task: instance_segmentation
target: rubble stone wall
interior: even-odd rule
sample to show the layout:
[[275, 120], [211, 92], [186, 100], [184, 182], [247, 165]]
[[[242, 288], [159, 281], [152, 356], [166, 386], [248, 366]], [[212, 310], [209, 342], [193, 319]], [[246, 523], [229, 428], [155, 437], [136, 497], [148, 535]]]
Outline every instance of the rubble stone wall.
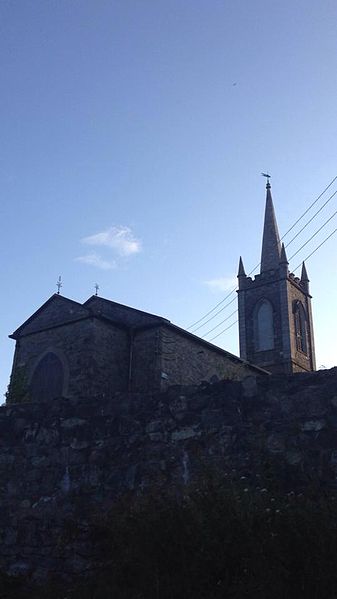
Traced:
[[286, 492], [302, 488], [315, 478], [323, 488], [337, 486], [337, 370], [288, 376], [248, 377], [242, 381], [224, 381], [211, 385], [170, 387], [166, 392], [157, 394], [115, 393], [112, 398], [106, 397], [82, 400], [60, 398], [48, 404], [15, 404], [0, 407], [0, 569], [14, 575], [23, 574], [41, 580], [50, 573], [70, 576], [94, 568], [103, 557], [97, 554], [90, 535], [90, 522], [105, 513], [120, 496], [144, 492], [154, 486], [179, 489], [214, 469], [225, 477], [245, 478], [247, 485], [259, 486], [259, 472], [268, 466]]

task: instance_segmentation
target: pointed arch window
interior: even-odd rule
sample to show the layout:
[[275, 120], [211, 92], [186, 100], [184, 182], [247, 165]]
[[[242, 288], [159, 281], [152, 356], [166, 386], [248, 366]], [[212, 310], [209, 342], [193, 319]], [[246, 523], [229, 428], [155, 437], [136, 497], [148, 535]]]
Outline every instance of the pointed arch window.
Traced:
[[274, 329], [273, 306], [269, 301], [264, 299], [265, 300], [260, 301], [256, 307], [254, 316], [255, 350], [258, 351], [265, 351], [274, 349]]
[[308, 349], [307, 334], [307, 318], [305, 310], [301, 301], [298, 300], [294, 302], [293, 308], [294, 318], [295, 331], [296, 345], [296, 349], [303, 352], [303, 353], [307, 353]]
[[64, 384], [64, 372], [63, 365], [59, 357], [54, 352], [49, 352], [44, 355], [35, 368], [31, 381], [30, 388], [30, 393], [33, 401], [42, 402], [48, 401], [62, 396]]

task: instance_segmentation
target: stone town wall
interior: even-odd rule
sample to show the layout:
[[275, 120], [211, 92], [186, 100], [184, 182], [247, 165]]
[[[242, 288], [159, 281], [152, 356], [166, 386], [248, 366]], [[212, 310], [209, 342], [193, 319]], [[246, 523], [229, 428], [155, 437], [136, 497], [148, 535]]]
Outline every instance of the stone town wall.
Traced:
[[199, 475], [215, 467], [225, 476], [246, 477], [247, 485], [259, 485], [259, 473], [268, 463], [284, 491], [300, 489], [315, 477], [323, 487], [337, 485], [337, 370], [288, 376], [248, 377], [242, 381], [224, 381], [210, 385], [171, 387], [164, 393], [153, 394], [117, 393], [110, 397], [81, 400], [60, 399], [48, 404], [16, 404], [0, 407], [0, 568], [14, 575], [25, 574], [39, 580], [51, 573], [73, 576], [94, 567], [100, 560], [90, 538], [90, 521], [107, 511], [118, 497], [147, 490], [154, 485], [178, 489]]

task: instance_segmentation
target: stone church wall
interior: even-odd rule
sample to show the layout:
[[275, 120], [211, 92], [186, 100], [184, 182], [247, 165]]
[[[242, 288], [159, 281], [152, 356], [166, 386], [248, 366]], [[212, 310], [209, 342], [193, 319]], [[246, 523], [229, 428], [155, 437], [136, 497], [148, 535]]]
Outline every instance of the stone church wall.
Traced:
[[93, 396], [109, 396], [112, 392], [119, 391], [126, 391], [128, 387], [129, 357], [130, 343], [128, 334], [126, 330], [100, 320], [95, 318], [93, 321], [93, 334], [91, 363], [92, 361], [93, 374], [90, 373], [90, 381], [92, 378], [92, 392]]
[[131, 389], [142, 392], [155, 391], [159, 391], [161, 387], [160, 355], [160, 332], [158, 327], [154, 327], [141, 330], [136, 332], [133, 338], [132, 367], [132, 385]]
[[184, 385], [197, 384], [202, 380], [209, 381], [213, 377], [220, 379], [224, 378], [238, 380], [243, 378], [252, 372], [252, 368], [239, 360], [236, 362], [233, 358], [204, 345], [198, 340], [194, 340], [192, 336], [185, 336], [177, 332], [172, 328], [163, 326], [161, 329], [160, 342], [161, 340], [161, 363], [162, 381], [162, 390], [172, 385]]
[[64, 396], [77, 396], [87, 392], [88, 388], [88, 377], [94, 374], [95, 368], [91, 357], [93, 341], [93, 319], [87, 319], [46, 330], [33, 333], [23, 337], [18, 342], [13, 367], [13, 371], [19, 372], [28, 393], [30, 381], [34, 371], [42, 357], [48, 352], [55, 352], [60, 358], [63, 363], [65, 374], [65, 383]]
[[[293, 372], [301, 372], [311, 370], [310, 353], [307, 355], [297, 349], [296, 343], [295, 323], [293, 309], [293, 303], [297, 300], [301, 302], [307, 314], [308, 314], [308, 304], [302, 290], [297, 288], [299, 287], [294, 283], [288, 285], [288, 295], [289, 317], [290, 340], [292, 347], [292, 355], [294, 356], [293, 363]], [[308, 315], [309, 319], [308, 326], [312, 328], [311, 315]], [[310, 337], [308, 334], [308, 343], [310, 343]]]
[[169, 487], [177, 490], [215, 468], [225, 477], [239, 480], [245, 476], [245, 485], [256, 487], [262, 484], [258, 474], [267, 466], [284, 492], [299, 491], [315, 481], [324, 488], [337, 486], [337, 369], [293, 376], [249, 377], [241, 381], [224, 381], [211, 385], [170, 387], [165, 393], [152, 394], [118, 393], [111, 396], [84, 400], [58, 399], [49, 404], [16, 404], [0, 407], [0, 569], [14, 575], [25, 574], [39, 580], [52, 573], [58, 576], [72, 576], [77, 573], [84, 573], [103, 561], [91, 538], [91, 523], [102, 517], [118, 497], [145, 491], [153, 486]]
[[[252, 283], [250, 280], [244, 293], [246, 330], [245, 334], [246, 338], [246, 351], [252, 362], [268, 370], [272, 364], [274, 373], [283, 372], [282, 357], [280, 353], [282, 350], [282, 327], [280, 315], [281, 312], [279, 286], [279, 281], [268, 280], [267, 275], [257, 275]], [[255, 342], [256, 344], [256, 333], [254, 329], [254, 312], [259, 301], [266, 299], [271, 302], [273, 308], [274, 324], [274, 349], [263, 351], [256, 351]]]
[[129, 349], [128, 334], [122, 329], [105, 323], [95, 318], [89, 318], [79, 321], [65, 324], [48, 330], [36, 332], [21, 338], [18, 342], [14, 365], [14, 370], [20, 373], [28, 394], [27, 400], [29, 401], [29, 386], [33, 373], [39, 362], [48, 352], [55, 353], [61, 360], [65, 376], [64, 395], [70, 397], [89, 396], [93, 397], [127, 389], [127, 384]]

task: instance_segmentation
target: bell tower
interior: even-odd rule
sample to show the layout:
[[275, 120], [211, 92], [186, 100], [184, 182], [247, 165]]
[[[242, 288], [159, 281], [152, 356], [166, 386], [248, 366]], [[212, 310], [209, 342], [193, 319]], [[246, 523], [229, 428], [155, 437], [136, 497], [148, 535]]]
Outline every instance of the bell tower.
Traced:
[[281, 244], [272, 199], [269, 178], [266, 186], [266, 199], [260, 273], [253, 278], [247, 276], [244, 269], [242, 258], [240, 257], [238, 276], [238, 297], [240, 357], [273, 373], [295, 373], [315, 370], [315, 356], [311, 304], [311, 296], [309, 292], [309, 280], [304, 262], [300, 279], [289, 271], [285, 247]]

